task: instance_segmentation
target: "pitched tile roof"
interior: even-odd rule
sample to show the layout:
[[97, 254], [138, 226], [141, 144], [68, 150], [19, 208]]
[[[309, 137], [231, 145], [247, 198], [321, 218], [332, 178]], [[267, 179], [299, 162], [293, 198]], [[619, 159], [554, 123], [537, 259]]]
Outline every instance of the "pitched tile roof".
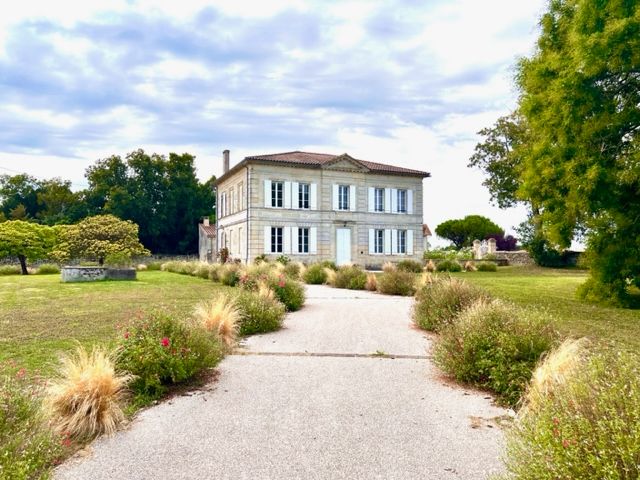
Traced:
[[216, 236], [216, 230], [215, 225], [205, 225], [201, 223], [200, 225], [199, 223], [199, 228], [202, 229], [207, 236], [212, 238]]
[[244, 160], [252, 160], [269, 161], [279, 163], [304, 165], [315, 166], [321, 166], [341, 157], [353, 160], [361, 164], [370, 170], [377, 173], [403, 174], [405, 175], [429, 177], [430, 173], [396, 166], [356, 159], [346, 154], [338, 155], [305, 152], [299, 151], [294, 151], [290, 152], [251, 156]]
[[427, 224], [423, 224], [422, 227], [423, 237], [432, 236], [432, 233], [430, 229]]

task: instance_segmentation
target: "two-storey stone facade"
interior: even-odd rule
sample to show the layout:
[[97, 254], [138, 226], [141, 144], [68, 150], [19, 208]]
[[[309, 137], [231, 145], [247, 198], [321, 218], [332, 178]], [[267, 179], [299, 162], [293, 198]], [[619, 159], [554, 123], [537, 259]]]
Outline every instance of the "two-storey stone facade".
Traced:
[[422, 180], [430, 175], [425, 172], [355, 159], [346, 154], [340, 155], [295, 152], [247, 157], [232, 168], [228, 169], [228, 151], [224, 151], [225, 163], [224, 173], [215, 183], [217, 198], [217, 248], [228, 248], [231, 257], [250, 263], [259, 255], [266, 254], [271, 260], [283, 255], [306, 263], [322, 260], [332, 260], [339, 264], [355, 263], [364, 266], [378, 266], [387, 261], [395, 262], [404, 259], [420, 259], [422, 255], [423, 195]]

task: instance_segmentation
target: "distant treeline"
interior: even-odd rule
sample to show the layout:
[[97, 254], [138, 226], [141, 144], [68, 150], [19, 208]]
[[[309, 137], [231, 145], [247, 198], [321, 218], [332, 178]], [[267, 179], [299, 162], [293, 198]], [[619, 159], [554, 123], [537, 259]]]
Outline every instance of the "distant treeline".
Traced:
[[140, 241], [153, 253], [174, 254], [187, 254], [197, 251], [198, 234], [197, 227], [200, 217], [215, 217], [215, 198], [212, 187], [215, 177], [201, 184], [196, 177], [194, 163], [195, 157], [187, 153], [181, 154], [170, 153], [168, 157], [156, 154], [149, 155], [140, 149], [126, 155], [124, 160], [118, 155], [99, 160], [85, 171], [88, 188], [78, 191], [72, 191], [72, 182], [58, 178], [42, 180], [26, 174], [0, 176], [0, 221], [19, 219], [47, 225], [70, 224], [77, 223], [85, 217], [104, 214], [112, 214], [124, 220], [130, 220], [138, 224]]

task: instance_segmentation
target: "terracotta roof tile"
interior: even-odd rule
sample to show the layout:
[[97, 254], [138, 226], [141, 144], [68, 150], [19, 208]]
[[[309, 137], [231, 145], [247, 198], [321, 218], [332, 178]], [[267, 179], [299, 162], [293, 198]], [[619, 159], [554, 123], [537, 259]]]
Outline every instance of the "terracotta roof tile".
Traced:
[[[353, 158], [345, 154], [339, 155], [294, 151], [290, 152], [252, 156], [245, 158], [248, 160], [254, 160], [271, 161], [279, 163], [320, 166], [338, 158], [342, 156]], [[390, 165], [356, 159], [352, 159], [360, 163], [372, 171], [382, 173], [393, 173], [409, 175], [415, 175], [428, 177], [430, 174], [426, 172]]]
[[423, 237], [432, 236], [432, 233], [430, 229], [427, 224], [424, 224], [422, 225]]
[[205, 233], [208, 237], [215, 237], [216, 235], [216, 230], [215, 225], [210, 225], [206, 226], [202, 224], [199, 224], [199, 226]]

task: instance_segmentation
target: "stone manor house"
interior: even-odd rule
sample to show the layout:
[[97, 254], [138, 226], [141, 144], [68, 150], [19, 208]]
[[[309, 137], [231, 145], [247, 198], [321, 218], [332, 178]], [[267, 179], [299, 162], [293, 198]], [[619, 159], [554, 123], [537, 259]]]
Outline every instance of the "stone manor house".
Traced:
[[264, 254], [271, 260], [283, 255], [306, 263], [323, 260], [333, 260], [339, 265], [353, 263], [370, 267], [381, 266], [384, 262], [405, 259], [421, 259], [423, 247], [423, 179], [431, 175], [425, 172], [355, 159], [346, 154], [336, 155], [302, 152], [298, 151], [247, 157], [229, 169], [229, 150], [223, 153], [223, 174], [215, 183], [217, 199], [217, 223], [214, 227], [206, 222], [200, 225], [201, 260], [215, 260], [216, 251], [226, 247], [231, 257], [250, 264], [257, 256]]

